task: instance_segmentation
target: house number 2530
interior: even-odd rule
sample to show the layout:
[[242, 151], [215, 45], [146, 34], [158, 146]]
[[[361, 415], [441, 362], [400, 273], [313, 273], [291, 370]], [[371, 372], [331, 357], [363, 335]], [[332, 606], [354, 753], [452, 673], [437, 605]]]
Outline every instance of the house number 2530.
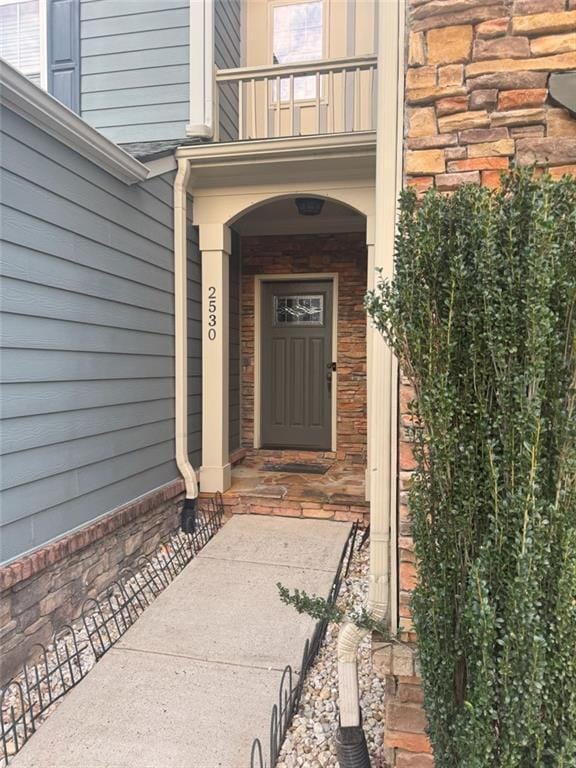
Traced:
[[216, 288], [213, 286], [208, 286], [208, 338], [211, 342], [216, 339], [217, 316], [216, 313], [217, 309], [216, 296]]

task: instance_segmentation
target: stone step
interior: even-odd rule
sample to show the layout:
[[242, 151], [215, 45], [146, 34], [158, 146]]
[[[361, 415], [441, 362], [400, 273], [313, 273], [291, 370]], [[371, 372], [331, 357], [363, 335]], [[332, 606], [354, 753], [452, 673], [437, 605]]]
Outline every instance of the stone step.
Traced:
[[229, 491], [224, 496], [225, 511], [228, 515], [243, 514], [253, 514], [275, 516], [311, 518], [350, 522], [357, 522], [367, 526], [369, 522], [369, 502], [358, 498], [347, 501], [318, 502], [308, 501], [292, 498], [276, 498], [272, 496], [252, 495]]

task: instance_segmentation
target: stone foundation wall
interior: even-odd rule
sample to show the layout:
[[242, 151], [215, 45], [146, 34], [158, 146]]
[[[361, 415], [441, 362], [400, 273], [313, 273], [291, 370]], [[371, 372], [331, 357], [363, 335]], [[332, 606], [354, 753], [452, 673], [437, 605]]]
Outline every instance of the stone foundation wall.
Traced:
[[[576, 71], [576, 0], [410, 0], [407, 35], [405, 142], [405, 181], [421, 194], [431, 188], [449, 193], [464, 183], [479, 183], [491, 187], [498, 186], [501, 172], [515, 163], [547, 168], [555, 179], [567, 173], [576, 175], [576, 120], [568, 111], [552, 101], [548, 89], [551, 73]], [[415, 654], [415, 645], [383, 650], [375, 664], [386, 678], [388, 700], [385, 742], [389, 764], [398, 768], [429, 768], [433, 761], [428, 752], [411, 749], [424, 739], [425, 720], [415, 714], [419, 706], [418, 677], [399, 672], [409, 648]], [[403, 638], [415, 642], [409, 600], [417, 579], [407, 495], [415, 464], [406, 430], [410, 421], [406, 405], [415, 396], [410, 384], [403, 378], [400, 384], [399, 503], [398, 541], [400, 626]]]
[[177, 527], [179, 520], [179, 503], [183, 496], [184, 487], [182, 480], [177, 480], [111, 513], [98, 521], [52, 543], [0, 569], [0, 685], [4, 684], [18, 670], [28, 657], [31, 647], [36, 643], [46, 644], [62, 625], [79, 616], [83, 602], [88, 596], [94, 596], [114, 580], [122, 569], [131, 565], [140, 555], [151, 553], [165, 534]]
[[363, 305], [367, 282], [367, 259], [364, 233], [328, 235], [302, 235], [247, 237], [242, 238], [241, 354], [242, 366], [242, 446], [253, 448], [254, 421], [254, 276], [262, 274], [321, 273], [339, 273], [338, 319], [337, 451], [337, 459], [358, 463], [366, 463], [367, 428], [366, 359], [366, 316]]
[[385, 710], [384, 757], [388, 766], [399, 768], [432, 768], [434, 763], [430, 743], [425, 733], [427, 722], [425, 713], [422, 705], [423, 697], [418, 665], [416, 647], [413, 643], [383, 643], [374, 641], [372, 658], [374, 671], [385, 679]]

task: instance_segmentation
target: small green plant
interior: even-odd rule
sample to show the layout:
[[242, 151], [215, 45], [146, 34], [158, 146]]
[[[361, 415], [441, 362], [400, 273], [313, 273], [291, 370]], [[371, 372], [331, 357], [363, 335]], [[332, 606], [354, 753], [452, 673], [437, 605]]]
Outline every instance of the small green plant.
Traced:
[[558, 182], [514, 170], [497, 193], [478, 186], [463, 186], [449, 197], [429, 192], [420, 204], [410, 190], [402, 194], [396, 246], [394, 282], [382, 281], [367, 300], [368, 313], [395, 351], [417, 394], [411, 408], [417, 469], [410, 487], [410, 507], [419, 575], [412, 606], [418, 636], [426, 709], [437, 768], [574, 768], [576, 764], [576, 180], [566, 177]]
[[388, 635], [388, 629], [385, 623], [374, 619], [364, 607], [345, 612], [334, 603], [316, 595], [309, 595], [304, 591], [296, 589], [291, 593], [289, 589], [278, 582], [277, 586], [282, 602], [294, 608], [299, 614], [306, 614], [319, 621], [325, 620], [329, 622], [338, 623], [348, 621], [354, 624], [359, 628], [378, 632], [386, 638]]

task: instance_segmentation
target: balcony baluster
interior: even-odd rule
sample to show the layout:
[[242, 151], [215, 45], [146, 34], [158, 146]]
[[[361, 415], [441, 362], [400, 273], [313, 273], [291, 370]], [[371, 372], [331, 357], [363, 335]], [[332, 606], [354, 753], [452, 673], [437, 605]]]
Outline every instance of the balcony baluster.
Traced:
[[376, 79], [376, 56], [360, 56], [348, 58], [282, 65], [258, 66], [216, 71], [216, 83], [218, 90], [229, 84], [237, 84], [238, 103], [237, 107], [239, 140], [247, 140], [371, 131], [375, 129]]

